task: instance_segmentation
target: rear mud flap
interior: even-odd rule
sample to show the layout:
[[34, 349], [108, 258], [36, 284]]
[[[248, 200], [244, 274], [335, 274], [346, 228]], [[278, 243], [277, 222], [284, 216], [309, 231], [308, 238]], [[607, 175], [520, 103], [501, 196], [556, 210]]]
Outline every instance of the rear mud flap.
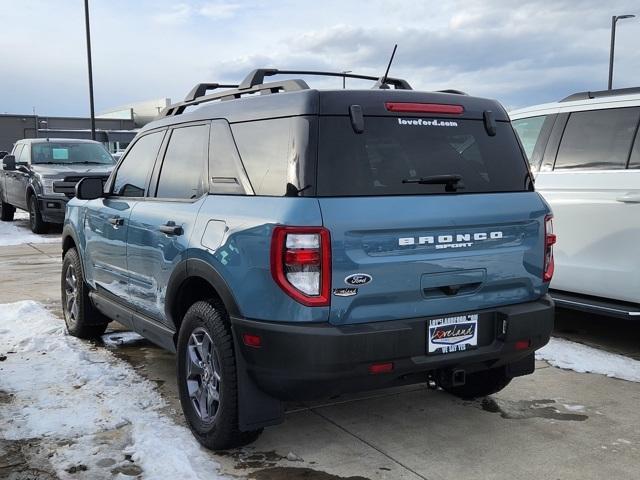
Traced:
[[261, 390], [249, 376], [244, 359], [240, 353], [236, 343], [235, 353], [237, 372], [238, 404], [238, 415], [239, 429], [242, 431], [253, 431], [262, 428], [279, 424], [284, 421], [284, 407], [281, 401], [267, 394]]

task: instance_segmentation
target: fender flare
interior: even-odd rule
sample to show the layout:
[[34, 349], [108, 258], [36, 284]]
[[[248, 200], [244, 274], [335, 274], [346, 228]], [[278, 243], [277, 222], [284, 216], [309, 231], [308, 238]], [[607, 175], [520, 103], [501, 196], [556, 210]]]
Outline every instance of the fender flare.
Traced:
[[188, 258], [176, 266], [169, 280], [165, 297], [165, 312], [166, 318], [170, 320], [175, 327], [177, 321], [173, 317], [179, 292], [181, 287], [186, 280], [193, 278], [199, 278], [205, 281], [217, 292], [225, 307], [229, 316], [234, 317], [240, 316], [240, 310], [233, 294], [227, 283], [222, 276], [214, 267], [204, 260], [193, 258]]
[[80, 257], [80, 264], [82, 272], [82, 277], [86, 280], [85, 268], [83, 255], [80, 247], [80, 243], [78, 239], [75, 231], [71, 225], [67, 224], [63, 226], [60, 245], [62, 249], [62, 259], [64, 259], [65, 252], [64, 248], [65, 241], [69, 238], [71, 238], [74, 244], [79, 257]]
[[29, 200], [31, 196], [35, 196], [36, 198], [36, 202], [38, 199], [38, 195], [36, 191], [36, 190], [31, 183], [30, 181], [26, 188], [25, 195], [25, 201], [28, 209], [29, 207]]

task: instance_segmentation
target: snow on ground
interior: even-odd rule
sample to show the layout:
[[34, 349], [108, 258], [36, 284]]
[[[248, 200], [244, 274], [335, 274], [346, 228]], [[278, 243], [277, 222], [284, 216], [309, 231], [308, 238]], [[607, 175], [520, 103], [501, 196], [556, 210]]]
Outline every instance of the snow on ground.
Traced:
[[[142, 479], [216, 479], [219, 466], [213, 459], [212, 454], [200, 447], [187, 428], [178, 425], [162, 411], [165, 404], [153, 384], [136, 373], [133, 368], [104, 349], [65, 334], [63, 322], [34, 301], [23, 301], [10, 304], [0, 304], [0, 354], [7, 357], [0, 365], [0, 393], [13, 395], [8, 403], [0, 403], [0, 440], [39, 439], [41, 448], [50, 449], [50, 462], [59, 478], [123, 478], [132, 468], [141, 469]], [[69, 473], [76, 465], [83, 465], [82, 470]]]
[[50, 235], [40, 235], [32, 233], [29, 226], [29, 217], [27, 212], [20, 211], [16, 211], [13, 222], [0, 222], [0, 246], [6, 246], [23, 244], [28, 243], [51, 243], [60, 242], [60, 234]]
[[545, 360], [552, 365], [560, 368], [573, 370], [580, 373], [595, 373], [630, 381], [640, 382], [640, 361], [620, 355], [610, 353], [581, 344], [558, 338], [551, 338], [550, 342], [536, 353], [536, 359]]

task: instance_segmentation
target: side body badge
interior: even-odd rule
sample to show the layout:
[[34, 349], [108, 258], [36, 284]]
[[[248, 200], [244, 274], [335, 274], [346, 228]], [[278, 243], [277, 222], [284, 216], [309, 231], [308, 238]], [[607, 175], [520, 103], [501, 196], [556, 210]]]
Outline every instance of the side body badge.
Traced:
[[358, 289], [357, 288], [349, 287], [345, 288], [337, 288], [333, 289], [333, 293], [335, 296], [342, 297], [348, 297], [356, 295], [358, 293]]

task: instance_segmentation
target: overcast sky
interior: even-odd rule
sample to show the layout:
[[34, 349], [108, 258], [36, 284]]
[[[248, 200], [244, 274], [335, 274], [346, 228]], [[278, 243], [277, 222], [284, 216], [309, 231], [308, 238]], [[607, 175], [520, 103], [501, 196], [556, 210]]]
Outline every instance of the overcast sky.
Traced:
[[[416, 89], [460, 89], [474, 95], [497, 98], [510, 108], [557, 100], [574, 91], [605, 89], [607, 80], [611, 14], [640, 14], [639, 0], [530, 0], [440, 1], [388, 0], [350, 1], [331, 0], [213, 1], [205, 0], [90, 0], [96, 111], [101, 111], [130, 102], [165, 97], [180, 100], [197, 82], [214, 81], [239, 82], [248, 71], [257, 67], [345, 70], [381, 75], [395, 42], [399, 47], [390, 75], [406, 78]], [[33, 107], [42, 115], [89, 115], [83, 4], [83, 0], [0, 0], [0, 113], [30, 113]], [[614, 87], [640, 86], [640, 18], [618, 23]], [[315, 83], [322, 87], [341, 87], [340, 78]]]

